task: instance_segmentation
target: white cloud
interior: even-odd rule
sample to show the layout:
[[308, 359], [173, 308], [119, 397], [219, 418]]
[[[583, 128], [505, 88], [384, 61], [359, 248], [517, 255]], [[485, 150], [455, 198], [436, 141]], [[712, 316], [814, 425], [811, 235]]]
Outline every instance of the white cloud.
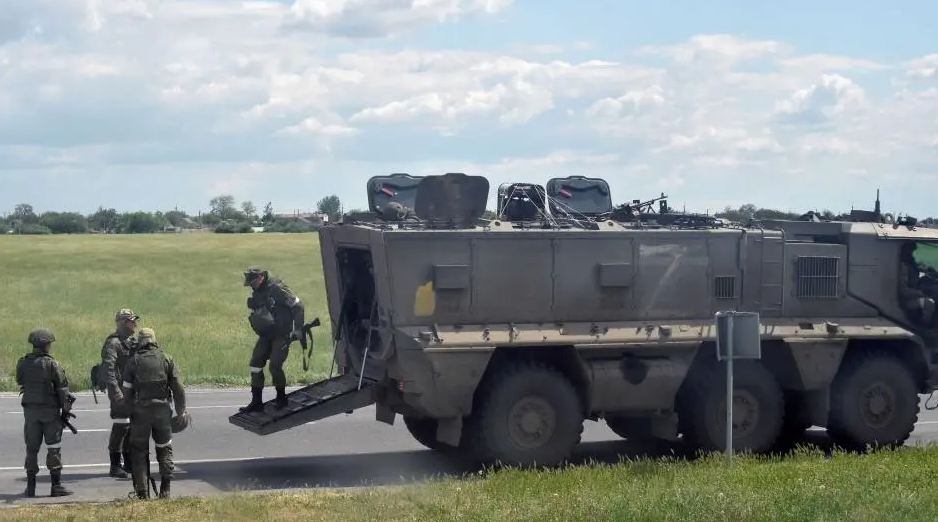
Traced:
[[934, 78], [938, 78], [938, 53], [924, 56], [908, 63], [906, 72], [908, 76], [927, 79]]
[[351, 37], [362, 36], [369, 37], [390, 35], [419, 26], [450, 21], [471, 14], [494, 14], [503, 10], [511, 4], [511, 0], [295, 0], [290, 7], [290, 23], [314, 31]]
[[638, 49], [639, 53], [664, 56], [680, 63], [688, 63], [705, 61], [731, 65], [738, 62], [757, 59], [780, 54], [787, 52], [790, 47], [779, 42], [770, 40], [750, 40], [727, 34], [696, 35], [685, 42], [680, 44], [664, 46], [648, 46]]
[[787, 99], [779, 102], [777, 106], [777, 113], [787, 121], [795, 123], [821, 123], [863, 103], [865, 99], [864, 90], [851, 80], [838, 74], [822, 75], [819, 82], [814, 84], [807, 88], [798, 90]]
[[659, 85], [654, 85], [644, 89], [630, 91], [616, 98], [606, 97], [592, 104], [587, 111], [587, 115], [611, 118], [618, 118], [637, 114], [642, 111], [661, 106], [665, 104], [665, 94], [663, 88]]

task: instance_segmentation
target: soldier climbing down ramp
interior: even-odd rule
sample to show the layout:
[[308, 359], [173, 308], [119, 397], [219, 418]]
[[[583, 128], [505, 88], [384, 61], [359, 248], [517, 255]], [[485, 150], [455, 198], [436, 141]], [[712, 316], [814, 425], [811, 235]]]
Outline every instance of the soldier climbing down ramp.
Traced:
[[252, 288], [253, 292], [247, 303], [251, 312], [250, 323], [258, 338], [254, 348], [250, 362], [252, 400], [247, 406], [241, 409], [242, 412], [263, 412], [264, 367], [269, 359], [271, 377], [276, 390], [276, 405], [279, 410], [287, 406], [287, 399], [285, 391], [286, 379], [283, 369], [283, 365], [289, 353], [289, 344], [294, 340], [301, 339], [304, 335], [303, 331], [305, 311], [301, 300], [280, 280], [270, 275], [265, 269], [251, 266], [244, 274], [244, 285]]

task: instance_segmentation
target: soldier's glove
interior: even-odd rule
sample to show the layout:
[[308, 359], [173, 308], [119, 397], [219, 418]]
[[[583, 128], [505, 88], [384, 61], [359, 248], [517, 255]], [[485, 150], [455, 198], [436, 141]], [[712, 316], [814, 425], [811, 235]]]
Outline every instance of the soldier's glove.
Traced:
[[248, 309], [254, 310], [254, 298], [252, 297], [248, 297], [247, 300], [247, 304], [246, 302]]
[[305, 335], [303, 329], [301, 328], [293, 331], [290, 336], [290, 340], [293, 341], [297, 341], [303, 339], [304, 335]]

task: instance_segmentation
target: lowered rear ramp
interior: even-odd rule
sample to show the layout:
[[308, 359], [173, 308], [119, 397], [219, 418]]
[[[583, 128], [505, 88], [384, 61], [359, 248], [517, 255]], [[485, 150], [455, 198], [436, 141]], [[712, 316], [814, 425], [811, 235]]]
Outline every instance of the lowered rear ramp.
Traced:
[[288, 406], [280, 410], [275, 409], [273, 400], [264, 404], [264, 412], [238, 413], [229, 418], [230, 423], [259, 435], [268, 435], [332, 416], [368, 406], [374, 403], [374, 384], [366, 379], [359, 390], [359, 377], [349, 374], [319, 382], [295, 391], [288, 395]]

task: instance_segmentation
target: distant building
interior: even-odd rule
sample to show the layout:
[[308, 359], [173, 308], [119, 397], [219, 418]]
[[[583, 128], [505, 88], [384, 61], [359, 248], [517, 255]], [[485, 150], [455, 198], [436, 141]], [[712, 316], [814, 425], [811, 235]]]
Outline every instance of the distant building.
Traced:
[[314, 227], [323, 225], [329, 222], [329, 218], [327, 214], [316, 212], [310, 213], [294, 212], [296, 213], [282, 214], [275, 214], [274, 217], [279, 220], [294, 220]]

